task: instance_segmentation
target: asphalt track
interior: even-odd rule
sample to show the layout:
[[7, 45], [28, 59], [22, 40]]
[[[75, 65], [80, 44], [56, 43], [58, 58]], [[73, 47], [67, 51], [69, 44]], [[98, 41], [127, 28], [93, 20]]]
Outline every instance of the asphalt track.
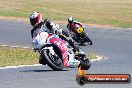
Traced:
[[[89, 35], [92, 40], [94, 45], [89, 47], [86, 43], [86, 46], [81, 46], [82, 49], [87, 53], [92, 52], [101, 55], [107, 56], [108, 58], [109, 59], [98, 61], [92, 62], [92, 65], [90, 69], [87, 73], [102, 74], [100, 73], [107, 74], [128, 74], [132, 75], [132, 31], [131, 29], [121, 28], [101, 28], [87, 26], [88, 31], [87, 29], [86, 31]], [[29, 67], [12, 68], [8, 69], [0, 69], [0, 88], [119, 88], [132, 88], [132, 83], [128, 84], [87, 84], [83, 86], [78, 85], [76, 82], [75, 76], [77, 72], [77, 68], [66, 68], [62, 71], [53, 71], [47, 66], [33, 66]], [[28, 22], [16, 21], [12, 21], [0, 20], [0, 45], [23, 46], [30, 47], [32, 47], [31, 39], [30, 34], [30, 29], [32, 28]], [[66, 25], [61, 25], [62, 28], [66, 28]]]

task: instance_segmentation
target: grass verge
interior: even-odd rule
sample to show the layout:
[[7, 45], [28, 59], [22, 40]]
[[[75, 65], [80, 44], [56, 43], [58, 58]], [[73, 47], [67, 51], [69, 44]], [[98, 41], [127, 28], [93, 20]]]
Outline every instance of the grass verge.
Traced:
[[56, 21], [67, 21], [67, 18], [70, 16], [74, 16], [75, 19], [82, 22], [86, 23], [97, 24], [110, 25], [114, 26], [127, 27], [132, 27], [132, 0], [73, 0], [54, 0], [56, 1], [50, 0], [33, 0], [35, 1], [29, 0], [0, 0], [0, 8], [3, 8], [1, 9], [0, 10], [0, 16], [7, 16], [20, 17], [28, 19], [28, 17], [31, 13], [33, 11], [38, 11], [42, 13], [43, 13], [44, 18], [49, 18]]
[[0, 67], [9, 66], [23, 65], [27, 65], [34, 64], [38, 63], [38, 57], [39, 57], [38, 53], [35, 53], [32, 49], [26, 48], [18, 48], [4, 47], [0, 46]]
[[89, 60], [97, 59], [96, 54], [92, 53], [88, 53], [88, 56]]
[[[28, 65], [37, 64], [38, 63], [39, 53], [34, 52], [32, 49], [28, 48], [22, 48], [14, 47], [16, 48], [10, 47], [6, 47], [0, 46], [0, 67], [11, 66], [24, 65]], [[90, 60], [97, 58], [95, 57], [97, 56], [93, 53], [89, 53], [88, 56]]]

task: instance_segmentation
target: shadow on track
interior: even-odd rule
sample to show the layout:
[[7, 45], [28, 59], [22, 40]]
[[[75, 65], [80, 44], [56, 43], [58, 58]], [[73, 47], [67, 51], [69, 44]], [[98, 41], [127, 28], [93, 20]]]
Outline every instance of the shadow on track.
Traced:
[[86, 43], [80, 44], [81, 43], [76, 43], [76, 45], [81, 46], [91, 46], [88, 44], [84, 44]]
[[[60, 71], [48, 70], [27, 70], [23, 71], [18, 71], [21, 72], [62, 72]], [[64, 71], [70, 71], [68, 70], [61, 70]]]

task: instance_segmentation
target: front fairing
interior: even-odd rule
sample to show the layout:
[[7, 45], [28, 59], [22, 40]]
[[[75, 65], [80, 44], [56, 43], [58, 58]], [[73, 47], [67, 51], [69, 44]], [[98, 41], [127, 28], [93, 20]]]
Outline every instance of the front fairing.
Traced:
[[41, 50], [42, 46], [46, 44], [47, 36], [48, 38], [48, 33], [46, 32], [39, 32], [37, 36], [33, 38], [33, 44], [34, 48], [39, 50], [40, 48]]
[[69, 59], [68, 55], [69, 57], [68, 53], [68, 49], [67, 44], [64, 40], [61, 39], [56, 35], [55, 34], [50, 36], [49, 37], [47, 40], [47, 42], [52, 43], [50, 44], [54, 44], [52, 45], [58, 47], [61, 51], [62, 55], [63, 63], [65, 67], [68, 65], [68, 57]]

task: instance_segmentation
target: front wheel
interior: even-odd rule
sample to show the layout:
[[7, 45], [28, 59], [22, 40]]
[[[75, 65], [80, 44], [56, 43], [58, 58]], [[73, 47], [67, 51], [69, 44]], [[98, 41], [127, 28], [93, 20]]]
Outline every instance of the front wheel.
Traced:
[[51, 52], [49, 51], [51, 50], [46, 49], [47, 50], [43, 50], [42, 54], [44, 59], [45, 59], [47, 65], [54, 70], [60, 71], [61, 70], [64, 68], [63, 63], [63, 62], [60, 56], [56, 54], [56, 51], [53, 56]]
[[90, 38], [85, 34], [84, 35], [84, 36], [89, 45], [93, 45], [93, 44]]

